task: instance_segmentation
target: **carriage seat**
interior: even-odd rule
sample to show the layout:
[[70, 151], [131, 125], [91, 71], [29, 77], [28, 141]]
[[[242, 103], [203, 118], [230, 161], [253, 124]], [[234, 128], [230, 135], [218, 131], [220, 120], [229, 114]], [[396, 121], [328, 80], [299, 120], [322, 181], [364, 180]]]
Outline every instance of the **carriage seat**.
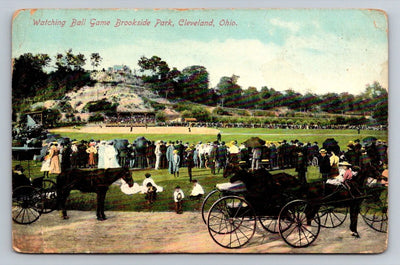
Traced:
[[229, 183], [231, 182], [217, 184], [216, 187], [219, 190], [223, 192], [240, 193], [247, 191], [245, 184], [241, 181], [236, 181], [232, 183]]

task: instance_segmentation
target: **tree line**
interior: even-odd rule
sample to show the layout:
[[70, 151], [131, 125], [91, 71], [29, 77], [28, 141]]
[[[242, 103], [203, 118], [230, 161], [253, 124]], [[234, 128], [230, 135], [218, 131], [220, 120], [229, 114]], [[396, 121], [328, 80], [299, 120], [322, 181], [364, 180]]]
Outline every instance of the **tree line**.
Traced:
[[[142, 56], [138, 61], [140, 75], [136, 76], [149, 88], [163, 97], [174, 100], [185, 100], [206, 105], [245, 109], [272, 110], [279, 107], [286, 107], [292, 111], [311, 112], [326, 112], [336, 114], [356, 114], [373, 117], [380, 124], [387, 124], [388, 108], [388, 91], [377, 82], [367, 85], [363, 93], [355, 95], [346, 92], [340, 93], [331, 92], [321, 95], [310, 93], [301, 94], [293, 89], [280, 91], [268, 86], [264, 86], [259, 90], [255, 87], [242, 88], [238, 83], [240, 77], [234, 74], [230, 77], [226, 76], [221, 77], [219, 83], [214, 87], [210, 87], [208, 70], [202, 65], [193, 65], [180, 70], [175, 67], [170, 67], [167, 62], [156, 56], [149, 57]], [[90, 70], [85, 70], [87, 59], [82, 53], [73, 53], [71, 48], [63, 54], [59, 53], [52, 59], [48, 54], [35, 54], [27, 53], [13, 59], [12, 94], [14, 104], [32, 97], [34, 102], [42, 100], [62, 98], [68, 91], [95, 82], [90, 79]], [[89, 59], [93, 71], [101, 65], [102, 57], [97, 53], [92, 53]], [[55, 65], [50, 65], [51, 61]]]
[[204, 66], [195, 65], [187, 67], [180, 71], [174, 67], [171, 69], [166, 62], [156, 55], [150, 58], [142, 56], [139, 61], [138, 64], [142, 73], [142, 80], [152, 89], [161, 95], [168, 98], [184, 99], [190, 101], [207, 105], [246, 109], [252, 109], [271, 110], [280, 107], [286, 107], [293, 111], [314, 112], [326, 112], [336, 114], [358, 114], [375, 118], [379, 124], [387, 124], [388, 102], [388, 91], [377, 82], [366, 85], [365, 91], [358, 95], [353, 95], [347, 92], [339, 93], [331, 92], [320, 95], [312, 93], [301, 94], [292, 89], [289, 89], [282, 92], [266, 86], [263, 86], [260, 91], [255, 87], [250, 87], [243, 89], [238, 83], [239, 76], [234, 74], [229, 77], [225, 76], [221, 77], [219, 83], [213, 88], [209, 88], [209, 74], [207, 70]]

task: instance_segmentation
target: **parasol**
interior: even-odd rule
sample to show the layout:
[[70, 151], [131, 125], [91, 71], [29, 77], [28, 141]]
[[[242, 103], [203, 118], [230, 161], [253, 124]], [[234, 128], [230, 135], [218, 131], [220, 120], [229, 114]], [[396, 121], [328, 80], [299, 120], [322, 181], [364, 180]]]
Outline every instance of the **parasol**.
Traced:
[[340, 148], [337, 141], [333, 138], [327, 138], [323, 143], [323, 149], [327, 150], [328, 152], [332, 152], [332, 150], [335, 154], [339, 154], [340, 150]]
[[366, 146], [370, 146], [372, 144], [376, 143], [377, 140], [378, 139], [372, 136], [369, 136], [367, 137], [362, 140], [363, 142]]
[[246, 147], [252, 147], [250, 148], [260, 147], [264, 145], [265, 145], [265, 141], [261, 139], [258, 137], [251, 137], [251, 138], [245, 141], [244, 143]]

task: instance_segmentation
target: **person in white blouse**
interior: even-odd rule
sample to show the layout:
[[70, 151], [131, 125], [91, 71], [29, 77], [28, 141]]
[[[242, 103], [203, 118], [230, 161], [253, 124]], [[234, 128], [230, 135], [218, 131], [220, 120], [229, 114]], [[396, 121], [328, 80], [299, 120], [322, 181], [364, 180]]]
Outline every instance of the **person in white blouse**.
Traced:
[[200, 199], [204, 194], [204, 190], [201, 185], [200, 185], [196, 179], [195, 179], [191, 182], [193, 182], [193, 188], [189, 197], [189, 198], [193, 200]]

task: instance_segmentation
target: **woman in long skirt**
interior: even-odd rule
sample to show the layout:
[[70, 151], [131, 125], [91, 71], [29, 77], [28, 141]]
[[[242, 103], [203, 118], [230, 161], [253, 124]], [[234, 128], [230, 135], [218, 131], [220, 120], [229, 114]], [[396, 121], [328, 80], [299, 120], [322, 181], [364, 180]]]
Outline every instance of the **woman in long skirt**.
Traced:
[[89, 149], [88, 147], [86, 151], [89, 155], [88, 162], [89, 168], [94, 168], [96, 163], [95, 164], [95, 159], [94, 155], [97, 153], [97, 149], [95, 147], [95, 142], [91, 142], [89, 145]]
[[49, 173], [52, 174], [59, 174], [61, 173], [61, 169], [59, 157], [59, 151], [57, 147], [57, 142], [53, 142], [52, 146], [51, 146], [49, 155], [50, 159], [50, 166]]

